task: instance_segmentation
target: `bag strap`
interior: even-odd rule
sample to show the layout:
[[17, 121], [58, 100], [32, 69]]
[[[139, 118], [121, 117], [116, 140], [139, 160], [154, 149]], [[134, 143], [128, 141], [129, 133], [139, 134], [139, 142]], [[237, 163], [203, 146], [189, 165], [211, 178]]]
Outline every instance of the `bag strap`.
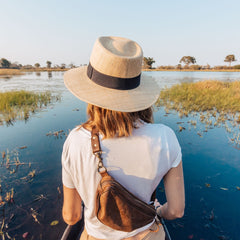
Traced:
[[106, 173], [107, 175], [107, 170], [103, 164], [102, 160], [102, 152], [100, 144], [99, 133], [95, 125], [92, 129], [91, 134], [91, 142], [93, 154], [97, 157], [98, 161], [98, 171], [101, 175], [103, 177]]
[[[104, 173], [107, 173], [107, 169], [106, 168], [103, 164], [102, 160], [102, 152], [100, 144], [99, 133], [99, 132], [96, 126], [93, 126], [91, 133], [91, 140], [92, 150], [93, 154], [97, 156], [98, 160], [98, 171], [102, 176], [106, 174]], [[152, 206], [154, 202], [156, 197], [156, 188], [151, 197], [150, 203]]]
[[150, 201], [150, 204], [153, 205], [155, 201], [156, 197], [156, 193], [157, 187], [152, 194]]
[[91, 138], [92, 150], [94, 155], [98, 153], [100, 154], [102, 153], [100, 143], [99, 136], [99, 132], [96, 127], [95, 125], [92, 129], [91, 134]]

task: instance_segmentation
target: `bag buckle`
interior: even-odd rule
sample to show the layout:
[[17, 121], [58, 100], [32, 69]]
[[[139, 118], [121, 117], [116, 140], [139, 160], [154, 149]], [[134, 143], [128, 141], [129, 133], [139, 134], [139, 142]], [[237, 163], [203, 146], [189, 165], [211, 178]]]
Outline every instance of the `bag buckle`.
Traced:
[[98, 159], [98, 169], [97, 169], [99, 173], [103, 173], [107, 172], [107, 170], [105, 166], [103, 164], [102, 159], [103, 161], [101, 154], [102, 156], [102, 151], [101, 151], [94, 153], [95, 157], [96, 155]]

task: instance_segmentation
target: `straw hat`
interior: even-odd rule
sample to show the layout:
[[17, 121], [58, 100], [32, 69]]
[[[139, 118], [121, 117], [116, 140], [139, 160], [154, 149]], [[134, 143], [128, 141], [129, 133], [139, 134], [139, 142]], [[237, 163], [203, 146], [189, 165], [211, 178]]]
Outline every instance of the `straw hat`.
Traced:
[[141, 47], [135, 42], [126, 38], [116, 37], [99, 37], [96, 41], [91, 54], [89, 65], [69, 70], [64, 75], [64, 82], [67, 88], [77, 97], [83, 101], [104, 108], [117, 111], [126, 112], [133, 112], [143, 110], [149, 107], [155, 103], [159, 95], [160, 90], [158, 85], [153, 78], [142, 74], [141, 73], [143, 54]]

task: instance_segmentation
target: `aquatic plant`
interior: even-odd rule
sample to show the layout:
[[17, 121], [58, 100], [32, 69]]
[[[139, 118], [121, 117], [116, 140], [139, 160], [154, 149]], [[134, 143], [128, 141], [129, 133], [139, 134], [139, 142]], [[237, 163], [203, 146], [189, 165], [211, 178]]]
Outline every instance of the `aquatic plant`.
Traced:
[[8, 125], [12, 124], [16, 120], [28, 120], [29, 116], [33, 113], [48, 105], [49, 104], [54, 101], [59, 101], [61, 97], [57, 96], [52, 96], [52, 95], [49, 91], [42, 93], [37, 93], [21, 90], [23, 91], [16, 91], [6, 92], [0, 93], [0, 125], [4, 123]]
[[[47, 133], [46, 132], [46, 136], [55, 136], [55, 138], [56, 138], [59, 139], [57, 138], [63, 139], [61, 138], [65, 136], [66, 138], [68, 134], [69, 133], [64, 132], [64, 130], [59, 130], [57, 131], [51, 132], [51, 131]], [[70, 133], [70, 130], [69, 131]]]
[[160, 94], [157, 104], [159, 106], [168, 106], [168, 108], [178, 110], [184, 110], [188, 112], [195, 111], [199, 112], [200, 111], [215, 110], [218, 112], [224, 111], [227, 112], [234, 112], [232, 113], [240, 112], [240, 81], [226, 82], [206, 80], [207, 81], [203, 81], [194, 83], [184, 83], [177, 85], [172, 86], [174, 87], [164, 89]]
[[[16, 211], [15, 192], [19, 196], [19, 192], [17, 190], [19, 185], [27, 184], [31, 181], [27, 181], [23, 178], [18, 178], [23, 174], [27, 174], [27, 180], [30, 180], [31, 177], [29, 176], [31, 172], [35, 172], [35, 170], [32, 170], [28, 162], [20, 160], [20, 152], [27, 147], [19, 147], [11, 150], [7, 149], [2, 151], [2, 157], [0, 160], [0, 170], [1, 174], [0, 185], [0, 209], [1, 207], [0, 216], [0, 239], [16, 239], [10, 236], [10, 231], [9, 224], [13, 222], [16, 216]], [[27, 214], [27, 210], [24, 209], [23, 211]], [[17, 201], [20, 201], [18, 196]], [[21, 208], [19, 205], [17, 208]], [[13, 214], [13, 209], [15, 209]]]
[[[205, 129], [197, 132], [200, 137], [203, 137], [203, 133], [214, 127], [224, 127], [229, 135], [228, 140], [233, 143], [235, 148], [240, 149], [240, 108], [240, 81], [229, 82], [213, 81], [208, 80], [194, 83], [184, 83], [170, 87], [172, 88], [166, 88], [161, 92], [158, 100], [155, 106], [164, 106], [167, 114], [170, 110], [174, 110], [178, 112], [180, 118], [181, 118], [190, 116], [196, 120], [191, 119], [188, 123], [196, 129], [197, 121], [205, 125]], [[183, 126], [179, 126], [179, 131], [184, 130]]]

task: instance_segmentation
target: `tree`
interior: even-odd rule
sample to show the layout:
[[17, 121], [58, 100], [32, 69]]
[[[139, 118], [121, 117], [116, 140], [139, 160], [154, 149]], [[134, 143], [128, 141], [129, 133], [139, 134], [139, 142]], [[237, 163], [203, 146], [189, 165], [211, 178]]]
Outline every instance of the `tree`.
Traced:
[[3, 57], [0, 61], [0, 66], [3, 68], [9, 68], [11, 64], [11, 62], [4, 58]]
[[232, 55], [227, 55], [225, 58], [224, 62], [229, 62], [229, 66], [231, 66], [231, 62], [236, 61], [235, 56], [236, 55], [230, 54]]
[[60, 68], [63, 69], [67, 68], [66, 67], [66, 64], [64, 63], [62, 63]]
[[72, 63], [70, 63], [69, 66], [69, 68], [75, 68], [76, 66]]
[[181, 70], [182, 68], [181, 64], [178, 64], [176, 67], [176, 69]]
[[52, 61], [51, 63], [51, 61], [47, 61], [46, 64], [47, 64], [47, 68], [51, 68]]
[[39, 63], [35, 63], [34, 67], [35, 66], [37, 68], [41, 67], [40, 66], [40, 64]]
[[152, 64], [156, 62], [155, 61], [153, 58], [149, 57], [144, 57], [143, 60], [143, 68], [148, 69], [152, 69]]
[[186, 64], [188, 67], [189, 64], [193, 64], [196, 63], [196, 59], [194, 57], [190, 56], [183, 56], [179, 62], [181, 63], [182, 62]]

